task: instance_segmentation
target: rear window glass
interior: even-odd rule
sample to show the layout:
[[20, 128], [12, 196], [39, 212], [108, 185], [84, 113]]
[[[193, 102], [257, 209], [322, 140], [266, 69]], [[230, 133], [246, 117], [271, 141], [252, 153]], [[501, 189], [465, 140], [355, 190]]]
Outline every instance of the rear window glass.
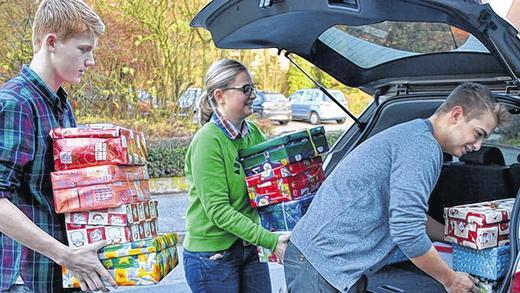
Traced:
[[470, 34], [458, 28], [442, 23], [415, 23], [386, 21], [381, 23], [359, 26], [336, 25], [330, 28], [320, 35], [319, 40], [355, 64], [363, 68], [371, 68], [386, 62], [416, 55], [425, 54], [464, 51], [484, 53], [490, 53], [477, 39]]

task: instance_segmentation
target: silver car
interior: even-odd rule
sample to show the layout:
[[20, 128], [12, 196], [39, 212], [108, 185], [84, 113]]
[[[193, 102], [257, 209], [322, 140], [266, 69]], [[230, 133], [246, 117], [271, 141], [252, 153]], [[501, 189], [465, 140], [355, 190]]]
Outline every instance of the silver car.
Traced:
[[[304, 120], [309, 122], [314, 125], [318, 124], [322, 121], [335, 121], [340, 124], [344, 123], [347, 117], [346, 113], [339, 108], [334, 102], [318, 89], [302, 89], [292, 94], [289, 98], [291, 105], [293, 120]], [[336, 100], [342, 104], [345, 108], [349, 107], [342, 92], [338, 90], [328, 90]]]

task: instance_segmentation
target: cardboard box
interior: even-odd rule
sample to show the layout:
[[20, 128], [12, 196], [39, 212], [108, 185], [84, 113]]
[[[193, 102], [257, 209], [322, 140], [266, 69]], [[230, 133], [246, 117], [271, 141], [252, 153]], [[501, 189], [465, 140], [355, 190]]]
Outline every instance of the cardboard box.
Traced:
[[152, 199], [147, 179], [140, 181], [134, 181], [116, 182], [100, 185], [82, 186], [75, 188], [62, 189], [53, 191], [54, 195], [54, 203], [56, 212], [59, 213], [96, 210], [100, 209], [115, 208], [125, 204], [130, 204], [136, 202], [141, 202]]
[[445, 240], [464, 246], [479, 250], [489, 248], [505, 245], [509, 242], [509, 224], [510, 216], [515, 198], [463, 205], [444, 209], [444, 216], [446, 220], [445, 229]]
[[127, 226], [133, 223], [148, 220], [156, 219], [158, 216], [158, 200], [148, 200], [140, 203], [125, 204], [115, 208], [78, 212], [65, 213], [65, 222], [78, 225], [100, 225], [123, 226]]
[[510, 245], [501, 246], [497, 247], [480, 250], [477, 250], [455, 244], [453, 246], [453, 270], [465, 272], [473, 275], [491, 280], [496, 280], [504, 276], [509, 268], [511, 250]]
[[145, 139], [142, 133], [127, 129], [122, 127], [109, 124], [101, 124], [75, 128], [56, 128], [52, 130], [50, 135], [53, 140], [55, 170], [64, 170], [81, 168], [108, 164], [119, 165], [145, 165], [147, 161], [147, 152]]
[[299, 162], [283, 165], [273, 168], [268, 164], [257, 166], [248, 170], [255, 174], [247, 175], [246, 179], [250, 185], [256, 185], [261, 183], [272, 179], [276, 179], [293, 176], [297, 174], [314, 166], [318, 165], [322, 166], [322, 160], [321, 156], [319, 156], [309, 159], [303, 160]]
[[[170, 233], [161, 235], [151, 239], [107, 246], [100, 250], [98, 256], [103, 265], [112, 276], [119, 286], [137, 286], [158, 284], [165, 276], [177, 266], [178, 262], [178, 256], [176, 246], [178, 242], [178, 237], [176, 233]], [[63, 288], [80, 288], [79, 283], [69, 270], [63, 267]]]
[[110, 243], [115, 244], [141, 240], [157, 236], [157, 219], [152, 219], [154, 220], [142, 221], [133, 223], [126, 226], [96, 225], [75, 224], [71, 223], [66, 224], [67, 238], [70, 247], [78, 247], [97, 242], [102, 240], [106, 240]]
[[148, 171], [146, 166], [129, 166], [107, 165], [98, 166], [51, 172], [51, 178], [53, 189], [56, 190], [83, 186], [105, 184], [121, 181], [133, 181], [148, 180], [149, 176]]
[[[285, 177], [264, 181], [257, 185], [251, 186], [251, 180], [246, 179], [250, 201], [252, 207], [260, 207], [274, 204], [298, 198], [315, 191], [320, 187], [325, 178], [321, 164], [311, 165], [308, 169], [299, 172], [292, 176]], [[253, 179], [252, 181], [257, 181]]]
[[294, 200], [264, 207], [258, 209], [261, 225], [266, 229], [273, 232], [280, 231], [291, 231], [299, 220], [306, 212], [314, 197], [314, 193]]
[[321, 126], [303, 131], [297, 132], [274, 138], [254, 146], [240, 151], [239, 155], [247, 177], [255, 174], [256, 170], [261, 166], [265, 169], [268, 165], [270, 169], [285, 165], [316, 157], [327, 152], [329, 148], [325, 135], [325, 129]]

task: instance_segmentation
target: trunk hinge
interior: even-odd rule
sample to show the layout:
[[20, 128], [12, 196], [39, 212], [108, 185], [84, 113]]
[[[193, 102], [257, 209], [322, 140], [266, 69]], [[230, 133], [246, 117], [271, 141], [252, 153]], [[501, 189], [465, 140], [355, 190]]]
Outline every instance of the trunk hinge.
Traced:
[[[362, 122], [358, 119], [343, 105], [334, 97], [329, 93], [325, 87], [324, 87], [317, 81], [308, 74], [293, 60], [289, 57], [290, 53], [289, 52], [285, 52], [284, 56], [299, 70], [308, 78], [314, 83], [316, 87], [338, 106], [357, 124], [360, 129], [364, 129], [364, 128], [366, 124]], [[279, 50], [278, 54], [280, 54], [282, 50]]]
[[513, 94], [518, 95], [520, 92], [520, 82], [517, 78], [516, 80], [508, 81], [506, 85], [505, 92], [507, 94]]
[[408, 95], [409, 91], [409, 90], [408, 86], [407, 86], [403, 84], [398, 84], [396, 87], [396, 94], [399, 95]]

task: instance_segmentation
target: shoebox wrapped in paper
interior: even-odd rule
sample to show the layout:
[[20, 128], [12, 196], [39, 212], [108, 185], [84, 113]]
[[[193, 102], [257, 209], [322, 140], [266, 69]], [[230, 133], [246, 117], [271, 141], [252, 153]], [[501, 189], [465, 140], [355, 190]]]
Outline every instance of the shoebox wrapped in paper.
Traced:
[[158, 235], [157, 219], [129, 223], [125, 226], [101, 225], [91, 225], [66, 223], [67, 238], [70, 247], [79, 247], [97, 242], [103, 240], [107, 240], [110, 244], [115, 244], [148, 239]]
[[289, 201], [263, 207], [258, 209], [261, 225], [266, 229], [273, 232], [280, 231], [291, 231], [299, 220], [306, 212], [314, 197], [314, 194], [308, 194], [308, 195]]
[[121, 207], [106, 209], [78, 212], [65, 213], [65, 222], [78, 225], [100, 225], [123, 226], [127, 226], [130, 224], [142, 221], [156, 219], [158, 216], [158, 200], [148, 200], [143, 202], [121, 205]]
[[[106, 246], [99, 251], [98, 255], [103, 265], [112, 276], [118, 285], [123, 286], [129, 286], [152, 285], [157, 284], [171, 271], [178, 265], [178, 256], [176, 248], [178, 241], [178, 237], [176, 233], [170, 233], [168, 234], [160, 235], [152, 239]], [[79, 288], [79, 283], [72, 273], [63, 267], [63, 288]]]
[[510, 245], [501, 246], [497, 247], [479, 250], [462, 246], [453, 243], [453, 269], [456, 271], [460, 271], [468, 273], [472, 275], [492, 280], [497, 280], [505, 275], [509, 267], [511, 250]]
[[119, 165], [145, 165], [147, 161], [147, 152], [145, 139], [142, 133], [111, 124], [93, 124], [75, 128], [57, 128], [52, 130], [50, 134], [53, 142], [55, 170], [63, 170], [110, 164]]
[[86, 168], [57, 171], [51, 172], [51, 177], [52, 185], [54, 190], [72, 188], [80, 186], [85, 186], [103, 184], [124, 181], [133, 181], [148, 180], [149, 176], [148, 171], [146, 166], [129, 166], [107, 165], [101, 165], [103, 166], [86, 167]]
[[302, 131], [296, 132], [268, 140], [262, 143], [240, 151], [239, 155], [247, 177], [281, 166], [316, 157], [327, 152], [329, 148], [326, 138], [324, 128], [322, 126]]
[[83, 186], [72, 188], [54, 190], [54, 203], [56, 212], [59, 213], [96, 210], [101, 209], [116, 208], [122, 205], [145, 201], [151, 199], [151, 195], [148, 180], [142, 180], [140, 181], [128, 181], [114, 182], [106, 184]]
[[464, 246], [479, 250], [489, 248], [500, 246], [509, 243], [509, 222], [512, 209], [514, 202], [514, 198], [491, 201], [456, 206], [444, 209], [445, 225], [445, 240]]
[[[313, 161], [304, 161], [283, 166], [276, 167], [273, 171], [275, 175], [270, 178], [262, 179], [260, 174], [246, 177], [246, 181], [248, 188], [249, 199], [252, 207], [260, 207], [274, 204], [298, 198], [312, 192], [317, 190], [325, 178], [320, 158]], [[294, 172], [289, 171], [292, 165], [302, 165], [294, 168]]]

